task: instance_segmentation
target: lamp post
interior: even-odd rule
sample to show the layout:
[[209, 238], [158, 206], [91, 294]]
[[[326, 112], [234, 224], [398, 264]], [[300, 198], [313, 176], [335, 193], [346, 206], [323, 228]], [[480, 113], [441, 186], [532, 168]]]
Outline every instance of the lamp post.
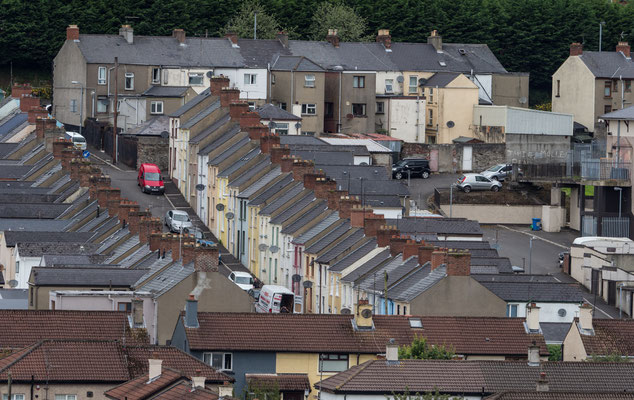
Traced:
[[81, 82], [77, 81], [73, 81], [70, 83], [81, 86], [80, 87], [81, 92], [80, 99], [80, 115], [79, 132], [80, 136], [82, 134], [83, 114], [83, 107], [84, 99], [83, 101], [84, 86]]
[[622, 187], [614, 187], [614, 190], [619, 192], [619, 214], [618, 212], [619, 219], [621, 218], [622, 204]]
[[600, 24], [599, 41], [599, 52], [603, 51], [602, 50], [602, 29], [604, 24], [605, 26], [605, 22], [603, 21], [601, 21]]

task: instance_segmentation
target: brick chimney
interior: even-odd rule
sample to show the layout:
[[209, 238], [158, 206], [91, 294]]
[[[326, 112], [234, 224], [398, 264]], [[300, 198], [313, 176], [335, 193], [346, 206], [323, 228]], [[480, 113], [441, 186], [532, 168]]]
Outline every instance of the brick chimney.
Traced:
[[36, 119], [35, 123], [36, 127], [35, 126], [36, 137], [40, 139], [45, 139], [45, 131], [52, 130], [56, 128], [56, 120], [45, 116]]
[[141, 217], [139, 225], [139, 238], [141, 245], [149, 243], [151, 234], [157, 232], [155, 233], [160, 233], [162, 228], [162, 222], [160, 218], [145, 216]]
[[231, 43], [233, 47], [238, 47], [238, 37], [236, 33], [234, 32], [228, 32], [225, 34], [225, 38], [227, 38]]
[[349, 219], [351, 215], [351, 211], [354, 205], [361, 205], [360, 199], [356, 196], [344, 196], [340, 199], [339, 206], [339, 217], [343, 219]]
[[[221, 89], [220, 93], [220, 97], [221, 107], [230, 107], [231, 104], [239, 101], [240, 90], [236, 88], [228, 88], [226, 87]], [[235, 118], [239, 118], [240, 114], [237, 114]], [[247, 108], [248, 110], [248, 103]]]
[[406, 236], [402, 235], [398, 236], [395, 235], [390, 238], [389, 242], [390, 252], [391, 256], [395, 256], [402, 253], [405, 245], [408, 241], [409, 240]]
[[258, 141], [262, 138], [261, 137], [269, 133], [269, 128], [263, 125], [259, 124], [258, 125], [252, 126], [248, 126], [246, 127], [246, 131], [247, 131], [251, 140]]
[[[274, 145], [280, 145], [280, 136], [274, 133], [270, 133], [265, 135], [260, 138], [260, 148], [262, 153], [269, 154], [271, 149]], [[288, 171], [282, 171], [285, 172], [290, 172]]]
[[396, 236], [400, 236], [400, 232], [395, 226], [381, 225], [378, 230], [376, 235], [378, 247], [385, 247], [389, 245], [392, 237]]
[[321, 199], [328, 200], [330, 192], [336, 190], [336, 181], [330, 179], [325, 177], [315, 179], [315, 184], [314, 193], [316, 198]]
[[[229, 112], [231, 119], [238, 123], [241, 119], [243, 114], [249, 112], [249, 107], [247, 103], [240, 101], [235, 101], [229, 104]], [[228, 91], [223, 89], [222, 94]], [[221, 98], [221, 104], [222, 102], [222, 96]]]
[[582, 55], [583, 51], [583, 45], [580, 43], [572, 43], [570, 46], [570, 56], [577, 56]]
[[62, 156], [62, 151], [67, 148], [72, 148], [73, 144], [70, 140], [62, 139], [58, 139], [53, 142], [53, 155], [55, 159], [61, 160]]
[[20, 98], [20, 111], [28, 113], [30, 111], [34, 108], [39, 108], [40, 106], [40, 98], [31, 94], [22, 94]]
[[[328, 203], [328, 207], [329, 209], [338, 211], [340, 208], [341, 199], [348, 195], [348, 191], [342, 190], [338, 190], [334, 189], [330, 191], [329, 190], [327, 199]], [[336, 184], [335, 182], [335, 186], [336, 188]]]
[[128, 214], [128, 227], [130, 231], [133, 235], [138, 235], [140, 232], [141, 218], [146, 218], [151, 216], [149, 210], [142, 211], [130, 211]]
[[201, 246], [193, 242], [189, 242], [185, 244], [184, 243], [182, 250], [183, 254], [182, 257], [182, 261], [183, 265], [187, 265], [195, 260], [195, 256], [196, 246]]
[[12, 87], [11, 96], [11, 97], [19, 99], [24, 95], [31, 95], [32, 93], [32, 88], [29, 84], [19, 85], [17, 84]]
[[340, 40], [338, 36], [338, 32], [337, 29], [328, 29], [328, 33], [326, 37], [326, 41], [330, 43], [336, 48], [338, 48]]
[[162, 239], [163, 234], [160, 232], [151, 232], [149, 236], [149, 243], [150, 251], [156, 251], [161, 249]]
[[62, 167], [65, 171], [69, 171], [70, 167], [70, 162], [73, 158], [77, 158], [81, 155], [80, 151], [76, 149], [73, 147], [67, 147], [61, 151], [61, 155], [60, 160]]
[[469, 252], [465, 250], [450, 250], [447, 254], [447, 276], [470, 276], [470, 265], [471, 256]]
[[623, 41], [619, 41], [616, 47], [616, 52], [622, 52], [626, 58], [630, 58], [630, 47], [628, 43], [628, 42]]
[[203, 246], [197, 245], [195, 254], [194, 267], [196, 271], [201, 272], [218, 272], [219, 258], [219, 251], [218, 247], [214, 246]]
[[[247, 108], [245, 112], [242, 113], [239, 117], [239, 123], [242, 130], [246, 130], [247, 127], [252, 126], [264, 126], [260, 122], [260, 116], [257, 112], [253, 111], [249, 111], [248, 103]], [[231, 114], [232, 119], [235, 118]]]
[[382, 43], [386, 49], [390, 49], [391, 47], [391, 38], [390, 31], [387, 29], [379, 29], [378, 34], [376, 37], [376, 42]]
[[325, 174], [322, 169], [318, 171], [305, 173], [303, 179], [303, 187], [309, 190], [315, 190], [316, 184], [317, 179], [321, 178], [325, 178]]
[[222, 76], [213, 76], [210, 80], [210, 91], [212, 95], [217, 96], [221, 96], [222, 89], [224, 88], [228, 88], [230, 84], [230, 82], [229, 78], [221, 75]]
[[422, 244], [422, 245], [418, 247], [418, 262], [421, 266], [428, 262], [431, 262], [432, 256], [433, 250], [434, 252], [434, 247], [430, 245], [424, 244]]
[[119, 35], [123, 37], [126, 41], [129, 44], [133, 44], [134, 40], [133, 27], [132, 29], [131, 25], [123, 24], [119, 30]]
[[352, 227], [363, 228], [364, 226], [365, 218], [369, 215], [374, 213], [372, 207], [362, 207], [364, 206], [354, 204], [350, 211], [350, 223]]
[[66, 40], [80, 41], [79, 40], [79, 27], [76, 25], [69, 25], [66, 30]]
[[123, 223], [125, 221], [126, 225], [130, 222], [130, 218], [129, 214], [132, 212], [136, 212], [140, 210], [140, 206], [137, 202], [126, 199], [121, 199], [119, 203], [118, 209], [109, 209], [109, 216], [117, 216], [119, 220]]
[[102, 175], [94, 175], [89, 178], [89, 197], [92, 201], [97, 200], [97, 190], [100, 188], [106, 188], [110, 186], [111, 182], [110, 177], [106, 175], [100, 174]]
[[296, 159], [293, 163], [292, 169], [293, 179], [299, 182], [304, 182], [304, 175], [314, 172], [314, 161], [310, 160], [306, 160]]
[[433, 30], [430, 35], [427, 39], [427, 43], [432, 45], [435, 49], [437, 51], [441, 51], [442, 49], [442, 36], [439, 35], [437, 30]]
[[364, 232], [365, 236], [377, 236], [377, 233], [380, 227], [385, 225], [385, 219], [383, 215], [373, 213], [365, 216], [365, 223]]
[[447, 251], [448, 250], [439, 248], [435, 250], [434, 250], [431, 255], [431, 269], [433, 270], [444, 264], [446, 265], [447, 263]]
[[107, 208], [107, 204], [108, 196], [110, 188], [108, 187], [99, 187], [96, 192], [96, 196], [99, 207], [103, 209]]
[[33, 124], [35, 124], [38, 118], [44, 118], [48, 116], [48, 114], [47, 110], [41, 107], [34, 107], [29, 110], [28, 111], [27, 119], [28, 123]]
[[[293, 164], [296, 159], [296, 157], [292, 155], [285, 155], [283, 156], [282, 156], [280, 164], [281, 168], [281, 172], [284, 173], [291, 172]], [[261, 141], [261, 149], [262, 147], [262, 143], [265, 141]]]
[[81, 187], [90, 188], [91, 186], [90, 178], [94, 175], [98, 174], [102, 171], [98, 167], [91, 165], [85, 165], [80, 167], [79, 172], [79, 181]]
[[279, 31], [276, 36], [277, 40], [281, 43], [284, 48], [288, 48], [288, 40], [289, 40], [287, 32], [283, 31]]
[[290, 154], [290, 149], [288, 145], [283, 146], [279, 145], [274, 145], [270, 148], [270, 152], [271, 162], [275, 164], [281, 165], [282, 159], [285, 156], [289, 156]]
[[121, 190], [118, 188], [110, 188], [106, 193], [106, 203], [104, 206], [108, 208], [109, 215], [113, 216], [118, 214], [119, 207], [121, 200]]
[[182, 29], [173, 29], [172, 36], [177, 39], [180, 44], [184, 44], [186, 39], [186, 34], [184, 30]]
[[416, 256], [418, 256], [418, 251], [421, 244], [421, 243], [418, 242], [414, 240], [409, 240], [403, 245], [403, 249], [402, 253], [403, 257], [403, 261], [405, 261], [411, 257]]

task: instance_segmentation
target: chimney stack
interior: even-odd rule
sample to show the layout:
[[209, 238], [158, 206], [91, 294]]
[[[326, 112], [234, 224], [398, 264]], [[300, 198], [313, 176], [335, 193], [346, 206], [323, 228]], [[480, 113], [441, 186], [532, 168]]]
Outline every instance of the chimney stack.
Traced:
[[229, 87], [230, 83], [230, 82], [229, 78], [221, 75], [222, 76], [213, 76], [210, 80], [210, 91], [213, 96], [221, 96], [222, 89], [225, 88]]
[[172, 33], [172, 36], [177, 39], [180, 44], [184, 44], [186, 39], [186, 34], [184, 30], [182, 29], [174, 29]]
[[193, 389], [198, 388], [204, 388], [206, 379], [204, 376], [202, 376], [201, 370], [196, 370], [196, 375], [192, 377], [192, 387]]
[[389, 362], [394, 362], [399, 360], [398, 353], [399, 346], [395, 343], [395, 341], [392, 337], [387, 344], [386, 347], [386, 360]]
[[570, 46], [570, 56], [577, 56], [582, 55], [583, 51], [583, 45], [580, 43], [572, 43]]
[[304, 175], [314, 172], [314, 161], [310, 160], [294, 159], [292, 167], [292, 171], [293, 179], [298, 182], [304, 182]]
[[19, 99], [24, 95], [32, 95], [33, 91], [31, 86], [29, 85], [31, 84], [18, 85], [20, 84], [14, 84], [12, 88], [11, 93], [11, 97]]
[[408, 237], [401, 235], [397, 236], [392, 236], [390, 239], [389, 244], [390, 250], [390, 254], [393, 258], [399, 254], [403, 253], [403, 249], [405, 245], [408, 241]]
[[66, 40], [80, 41], [79, 40], [79, 29], [77, 25], [69, 25], [66, 30]]
[[264, 126], [265, 125], [257, 124], [259, 125], [251, 126], [247, 126], [246, 129], [249, 135], [249, 138], [254, 141], [258, 141], [261, 140], [261, 137], [267, 135], [270, 131], [268, 127]]
[[277, 164], [280, 165], [284, 156], [289, 156], [290, 154], [290, 149], [288, 145], [283, 146], [279, 145], [275, 145], [271, 146], [270, 151], [271, 163]]
[[540, 372], [540, 376], [537, 382], [536, 389], [537, 392], [548, 392], [549, 388], [548, 381], [546, 377], [546, 372]]
[[592, 321], [593, 317], [592, 313], [594, 308], [588, 303], [584, 303], [580, 308], [579, 315], [579, 325], [582, 330], [591, 331], [593, 330], [593, 325]]
[[47, 110], [41, 107], [32, 107], [29, 111], [28, 109], [27, 119], [28, 123], [32, 124], [36, 124], [37, 119], [45, 118], [49, 115], [48, 114]]
[[133, 28], [129, 25], [125, 24], [127, 25], [122, 25], [120, 29], [119, 30], [119, 35], [123, 37], [126, 41], [129, 44], [133, 44], [134, 37], [133, 32]]
[[470, 263], [471, 257], [470, 253], [466, 250], [450, 250], [447, 254], [447, 272], [446, 272], [448, 276], [470, 276]]
[[358, 329], [369, 329], [373, 328], [372, 309], [372, 305], [369, 304], [368, 300], [359, 300], [358, 302], [357, 311], [354, 316], [354, 320]]
[[444, 264], [446, 265], [447, 263], [447, 251], [448, 250], [439, 248], [435, 250], [434, 250], [431, 255], [431, 270], [433, 270]]
[[529, 345], [528, 352], [528, 365], [531, 366], [539, 366], [540, 364], [540, 348], [534, 340], [530, 346]]
[[405, 242], [403, 246], [402, 257], [403, 261], [405, 261], [411, 257], [416, 256], [418, 256], [418, 252], [420, 245], [421, 244], [411, 239], [406, 242]]
[[197, 316], [197, 312], [198, 306], [197, 301], [193, 295], [189, 295], [188, 299], [186, 303], [185, 316], [185, 328], [198, 328], [199, 324]]
[[400, 236], [400, 232], [395, 226], [381, 225], [378, 229], [376, 234], [378, 247], [385, 247], [389, 245], [392, 237], [396, 236]]
[[335, 48], [339, 48], [339, 44], [340, 40], [338, 36], [338, 33], [337, 29], [328, 29], [328, 34], [325, 40], [332, 44]]
[[200, 272], [218, 272], [219, 260], [219, 251], [218, 247], [214, 246], [203, 246], [197, 245], [195, 250], [194, 263], [194, 267], [195, 271]]
[[[229, 104], [229, 113], [231, 120], [236, 122], [240, 122], [241, 118], [242, 118], [243, 114], [249, 112], [249, 107], [247, 103], [238, 101], [236, 101]], [[229, 92], [225, 88], [221, 93]], [[222, 96], [221, 98], [221, 104], [222, 102]]]
[[529, 303], [527, 307], [526, 323], [529, 333], [539, 332], [540, 328], [539, 313], [540, 308], [534, 303]]
[[419, 265], [423, 265], [430, 261], [431, 264], [432, 255], [434, 248], [433, 246], [427, 245], [423, 243], [422, 245], [418, 247], [418, 253], [417, 251], [418, 261]]
[[341, 199], [348, 195], [348, 191], [342, 190], [336, 190], [336, 181], [335, 184], [335, 189], [329, 191], [327, 199], [329, 209], [337, 211], [340, 210]]
[[325, 178], [326, 174], [322, 171], [324, 170], [320, 170], [315, 172], [311, 172], [304, 174], [303, 181], [304, 188], [314, 191], [316, 187], [316, 183], [319, 178]]
[[249, 111], [249, 107], [247, 103], [247, 108], [239, 117], [239, 123], [242, 130], [246, 130], [247, 127], [255, 126], [260, 127], [260, 126], [265, 127], [260, 122], [260, 116], [258, 112], [253, 111]]
[[330, 192], [336, 190], [336, 181], [323, 176], [322, 178], [317, 178], [315, 182], [315, 186], [314, 191], [315, 197], [318, 199], [328, 200]]
[[[234, 88], [225, 87], [220, 90], [220, 99], [221, 107], [230, 107], [231, 104], [239, 102], [240, 89]], [[241, 111], [239, 115], [238, 113], [235, 118], [238, 119], [243, 111]], [[248, 110], [248, 103], [247, 105], [247, 112]]]
[[442, 51], [442, 38], [443, 37], [438, 34], [437, 30], [433, 30], [430, 35], [427, 39], [427, 43], [432, 45], [435, 49], [437, 52]]
[[26, 113], [30, 112], [34, 108], [40, 108], [40, 100], [37, 96], [30, 94], [22, 94], [19, 99], [20, 101], [19, 107], [21, 111]]
[[616, 52], [622, 52], [626, 58], [630, 58], [630, 47], [628, 43], [628, 42], [623, 41], [619, 41], [617, 46], [616, 47]]
[[351, 215], [351, 211], [354, 205], [359, 205], [362, 203], [357, 196], [344, 196], [340, 199], [339, 206], [339, 217], [343, 219], [349, 219]]
[[279, 31], [276, 36], [276, 37], [280, 43], [281, 43], [284, 48], [288, 48], [288, 34], [284, 31]]
[[[265, 135], [261, 136], [260, 141], [260, 148], [261, 152], [266, 154], [270, 154], [272, 148], [277, 145], [278, 147], [280, 144], [280, 136], [274, 133], [270, 133]], [[289, 171], [284, 171], [284, 169], [282, 166], [282, 172], [291, 172]], [[281, 158], [284, 159], [284, 156]]]
[[161, 376], [162, 370], [162, 360], [156, 359], [150, 359], [148, 360], [149, 364], [149, 381], [152, 381]]
[[238, 37], [236, 33], [234, 32], [227, 32], [225, 35], [225, 36], [231, 43], [233, 48], [234, 47], [239, 47], [238, 44]]
[[384, 45], [385, 49], [390, 49], [391, 47], [391, 38], [390, 31], [387, 29], [379, 29], [378, 34], [376, 37], [376, 42], [380, 42]]

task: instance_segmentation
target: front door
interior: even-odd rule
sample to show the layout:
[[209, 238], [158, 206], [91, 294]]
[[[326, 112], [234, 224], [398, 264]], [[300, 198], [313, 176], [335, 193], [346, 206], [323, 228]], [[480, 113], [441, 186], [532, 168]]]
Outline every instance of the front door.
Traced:
[[472, 146], [464, 146], [463, 149], [462, 166], [462, 170], [465, 171], [471, 171], [472, 169]]
[[592, 269], [591, 293], [594, 294], [600, 295], [599, 290], [599, 281], [600, 271], [596, 269]]
[[616, 291], [617, 293], [616, 286], [616, 281], [608, 281], [608, 304], [612, 306], [616, 306]]
[[298, 391], [296, 392], [283, 392], [283, 399], [286, 400], [304, 400], [304, 392], [300, 392]]

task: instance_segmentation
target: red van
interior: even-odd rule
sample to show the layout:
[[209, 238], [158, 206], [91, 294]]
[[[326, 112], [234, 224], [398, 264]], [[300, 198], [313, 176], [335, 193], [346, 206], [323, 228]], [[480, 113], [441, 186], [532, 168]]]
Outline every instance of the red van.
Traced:
[[164, 183], [161, 176], [161, 172], [159, 168], [154, 164], [145, 163], [140, 166], [138, 176], [138, 184], [141, 188], [143, 192], [152, 193], [157, 193], [164, 194]]

